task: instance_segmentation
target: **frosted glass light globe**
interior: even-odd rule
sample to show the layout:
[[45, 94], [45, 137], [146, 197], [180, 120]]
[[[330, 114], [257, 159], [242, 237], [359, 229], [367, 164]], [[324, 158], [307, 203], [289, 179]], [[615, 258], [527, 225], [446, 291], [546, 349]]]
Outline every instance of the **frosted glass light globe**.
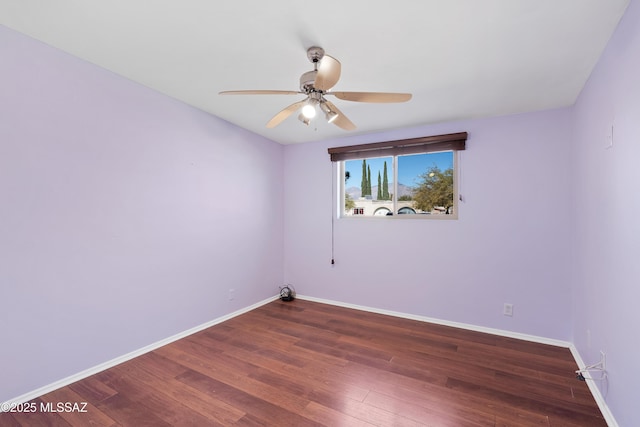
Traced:
[[316, 110], [314, 106], [309, 104], [306, 104], [302, 109], [302, 113], [306, 118], [310, 119], [316, 116]]

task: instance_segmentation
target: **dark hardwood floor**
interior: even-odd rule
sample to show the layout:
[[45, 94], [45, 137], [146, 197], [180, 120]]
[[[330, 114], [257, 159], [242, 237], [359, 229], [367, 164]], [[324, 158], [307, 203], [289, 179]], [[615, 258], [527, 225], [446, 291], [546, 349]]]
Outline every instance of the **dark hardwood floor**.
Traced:
[[[38, 410], [32, 413], [0, 413], [0, 426], [217, 426], [501, 426], [607, 426], [585, 383], [576, 380], [574, 372], [577, 367], [568, 349], [305, 301], [298, 300], [291, 302], [276, 301], [31, 401]], [[48, 401], [55, 407], [60, 402], [87, 403], [86, 412], [42, 412]]]

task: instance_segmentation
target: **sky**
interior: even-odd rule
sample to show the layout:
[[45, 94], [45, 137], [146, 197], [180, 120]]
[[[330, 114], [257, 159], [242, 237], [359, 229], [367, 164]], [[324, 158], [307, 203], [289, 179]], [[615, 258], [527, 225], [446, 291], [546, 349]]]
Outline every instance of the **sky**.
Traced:
[[[453, 167], [453, 151], [403, 156], [398, 156], [398, 180], [400, 184], [412, 187], [418, 184], [420, 176], [429, 168], [435, 164], [441, 170], [445, 170]], [[384, 161], [387, 161], [388, 175], [389, 184], [393, 183], [392, 164], [392, 157], [384, 157], [380, 158], [373, 158], [367, 159], [367, 164], [371, 169], [371, 183], [372, 187], [377, 186], [377, 181], [378, 171], [380, 171], [381, 181], [383, 176]], [[352, 160], [346, 162], [345, 170], [350, 172], [350, 178], [345, 185], [348, 187], [359, 187], [362, 179], [362, 160]]]

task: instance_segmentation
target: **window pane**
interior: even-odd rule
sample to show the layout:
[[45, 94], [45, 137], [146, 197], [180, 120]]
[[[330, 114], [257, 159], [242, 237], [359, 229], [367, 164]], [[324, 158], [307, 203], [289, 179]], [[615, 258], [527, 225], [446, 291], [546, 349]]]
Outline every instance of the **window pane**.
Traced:
[[345, 182], [344, 201], [344, 216], [385, 216], [392, 213], [394, 208], [392, 200], [393, 186], [393, 157], [382, 157], [357, 160], [349, 160], [344, 162], [344, 178]]
[[451, 151], [400, 156], [397, 157], [398, 169], [398, 201], [397, 206], [398, 214], [453, 214], [454, 204], [453, 163], [454, 157]]

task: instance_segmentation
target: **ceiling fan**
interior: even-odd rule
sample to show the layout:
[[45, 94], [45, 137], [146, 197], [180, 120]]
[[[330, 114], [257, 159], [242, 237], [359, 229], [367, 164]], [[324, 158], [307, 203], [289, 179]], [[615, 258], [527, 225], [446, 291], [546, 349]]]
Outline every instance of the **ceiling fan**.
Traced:
[[326, 54], [323, 48], [314, 46], [307, 49], [307, 57], [314, 66], [314, 70], [304, 73], [300, 78], [300, 91], [272, 90], [245, 90], [223, 91], [218, 94], [223, 95], [290, 95], [305, 94], [306, 98], [290, 105], [279, 112], [268, 121], [265, 127], [274, 128], [296, 111], [301, 110], [298, 119], [306, 125], [309, 125], [310, 121], [316, 114], [316, 106], [325, 114], [326, 121], [346, 130], [353, 130], [357, 127], [331, 102], [324, 98], [330, 95], [342, 100], [373, 103], [394, 103], [405, 102], [411, 99], [412, 95], [407, 93], [359, 92], [330, 92], [340, 78], [341, 70], [341, 63], [336, 59]]

